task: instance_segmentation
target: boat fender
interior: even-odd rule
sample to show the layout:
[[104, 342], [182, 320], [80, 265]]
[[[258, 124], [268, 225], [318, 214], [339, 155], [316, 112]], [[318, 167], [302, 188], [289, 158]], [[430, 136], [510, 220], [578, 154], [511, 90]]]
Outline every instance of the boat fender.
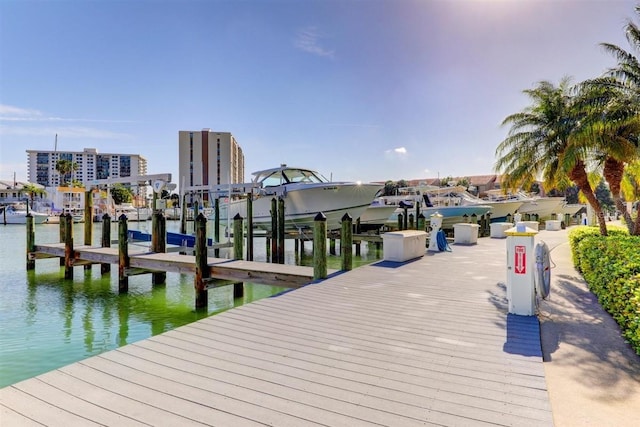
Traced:
[[545, 299], [550, 295], [550, 262], [549, 249], [547, 245], [543, 240], [535, 246], [535, 258], [536, 262], [534, 276], [535, 286], [538, 293]]

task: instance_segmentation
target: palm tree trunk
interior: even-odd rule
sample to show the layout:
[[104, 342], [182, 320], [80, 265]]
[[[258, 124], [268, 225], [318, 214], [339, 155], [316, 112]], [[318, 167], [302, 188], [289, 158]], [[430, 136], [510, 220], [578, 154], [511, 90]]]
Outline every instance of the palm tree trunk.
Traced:
[[584, 163], [581, 161], [577, 161], [576, 164], [569, 174], [569, 178], [576, 184], [594, 210], [598, 219], [599, 229], [602, 236], [606, 236], [608, 235], [603, 211], [589, 183]]
[[628, 229], [629, 235], [634, 235], [637, 229], [631, 217], [621, 196], [621, 184], [624, 172], [624, 163], [610, 157], [605, 160], [603, 173], [606, 181], [608, 182], [610, 191], [611, 191], [613, 200], [618, 211], [622, 214]]

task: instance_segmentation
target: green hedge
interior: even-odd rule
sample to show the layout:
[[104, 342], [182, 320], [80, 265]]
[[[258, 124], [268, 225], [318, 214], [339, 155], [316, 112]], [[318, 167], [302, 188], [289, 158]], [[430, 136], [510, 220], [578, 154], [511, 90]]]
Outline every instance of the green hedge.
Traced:
[[630, 236], [623, 228], [610, 228], [608, 237], [600, 236], [598, 229], [593, 227], [579, 227], [569, 232], [569, 240], [572, 252], [574, 265], [583, 275], [590, 289], [597, 297], [602, 306], [619, 324], [624, 337], [630, 342], [636, 353], [640, 354], [640, 236]]

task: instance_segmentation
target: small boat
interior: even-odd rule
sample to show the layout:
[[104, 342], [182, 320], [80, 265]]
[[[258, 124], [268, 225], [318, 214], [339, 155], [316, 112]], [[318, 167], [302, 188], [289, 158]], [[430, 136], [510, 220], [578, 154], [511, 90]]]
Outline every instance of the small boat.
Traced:
[[34, 219], [34, 224], [41, 224], [46, 222], [48, 218], [48, 214], [30, 210], [27, 212], [26, 206], [16, 204], [5, 206], [0, 207], [0, 224], [26, 224], [27, 215], [31, 215]]
[[[316, 171], [307, 168], [289, 167], [283, 163], [280, 167], [254, 172], [252, 182], [257, 189], [252, 196], [253, 226], [270, 232], [272, 223], [271, 204], [272, 198], [283, 197], [285, 206], [285, 230], [290, 231], [299, 231], [313, 228], [316, 216], [322, 212], [326, 218], [327, 230], [340, 229], [342, 218], [347, 212], [354, 221], [364, 213], [371, 204], [376, 194], [384, 186], [380, 184], [351, 182], [335, 182], [329, 180]], [[246, 218], [247, 210], [246, 199], [239, 199], [220, 204], [220, 219], [234, 218], [237, 214]]]

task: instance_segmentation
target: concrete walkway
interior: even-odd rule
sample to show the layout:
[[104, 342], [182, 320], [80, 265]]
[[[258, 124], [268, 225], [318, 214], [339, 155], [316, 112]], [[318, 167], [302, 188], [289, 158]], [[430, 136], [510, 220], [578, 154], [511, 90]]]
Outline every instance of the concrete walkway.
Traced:
[[609, 314], [604, 311], [579, 274], [573, 267], [566, 231], [551, 232], [541, 231], [536, 240], [544, 240], [551, 250], [552, 272], [552, 285], [550, 299], [541, 302], [539, 310], [545, 373], [555, 427], [597, 426], [602, 427], [630, 427], [640, 425], [640, 357], [634, 353], [621, 335], [618, 325]]

